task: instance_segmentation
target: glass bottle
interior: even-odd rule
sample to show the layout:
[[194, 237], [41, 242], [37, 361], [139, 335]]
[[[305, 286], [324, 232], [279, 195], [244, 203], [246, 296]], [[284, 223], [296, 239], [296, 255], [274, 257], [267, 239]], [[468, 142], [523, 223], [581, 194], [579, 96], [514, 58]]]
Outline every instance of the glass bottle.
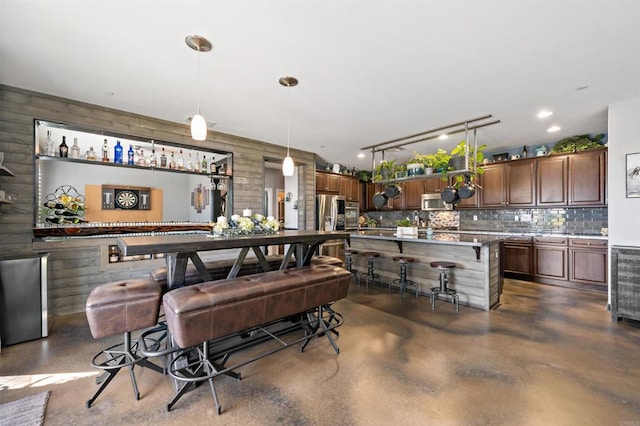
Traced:
[[192, 171], [193, 166], [192, 162], [191, 153], [189, 153], [187, 162], [187, 166], [186, 167], [187, 171]]
[[114, 163], [121, 164], [123, 164], [123, 149], [121, 145], [119, 140], [117, 140], [117, 142], [114, 148]]
[[86, 152], [85, 157], [87, 160], [94, 161], [97, 159], [97, 155], [95, 151], [94, 150], [93, 146], [90, 146], [89, 150]]
[[141, 166], [145, 166], [145, 160], [144, 151], [141, 147], [140, 150], [140, 152], [138, 156], [137, 165]]
[[203, 155], [203, 158], [201, 166], [201, 173], [208, 173], [208, 165], [206, 159], [206, 155]]
[[62, 136], [62, 142], [59, 147], [59, 151], [60, 157], [68, 157], [68, 147], [66, 144], [66, 137], [64, 136]]
[[174, 154], [174, 152], [172, 151], [169, 165], [170, 169], [176, 170], [176, 162]]
[[226, 175], [226, 163], [224, 163], [219, 167], [218, 172], [218, 174], [222, 175]]
[[211, 161], [210, 162], [210, 173], [213, 174], [217, 174], [218, 170], [217, 171], [217, 166], [215, 162], [215, 157], [212, 157]]
[[166, 148], [162, 147], [162, 152], [160, 158], [160, 167], [165, 168], [167, 167], [167, 158], [165, 153], [165, 149]]
[[78, 159], [80, 156], [80, 150], [77, 142], [77, 138], [74, 138], [74, 142], [70, 150], [70, 157], [76, 159]]
[[157, 158], [155, 153], [155, 149], [152, 149], [152, 151], [150, 159], [150, 167], [157, 167]]
[[184, 170], [185, 166], [184, 161], [183, 151], [184, 150], [180, 149], [180, 155], [178, 159], [178, 169], [180, 170]]
[[527, 158], [528, 153], [527, 150], [526, 146], [527, 145], [523, 146], [522, 156], [520, 157], [524, 158]]
[[102, 161], [105, 162], [109, 162], [108, 148], [107, 139], [104, 139], [104, 141], [102, 149]]
[[200, 159], [199, 157], [199, 153], [196, 153], [196, 157], [195, 162], [193, 165], [193, 171], [198, 172], [200, 171], [201, 165]]
[[52, 137], [51, 136], [51, 131], [47, 131], [46, 150], [45, 154], [49, 156], [54, 156], [56, 155], [55, 144]]
[[131, 144], [127, 153], [128, 155], [128, 160], [127, 164], [130, 165], [134, 165], [135, 163], [135, 154], [132, 146]]

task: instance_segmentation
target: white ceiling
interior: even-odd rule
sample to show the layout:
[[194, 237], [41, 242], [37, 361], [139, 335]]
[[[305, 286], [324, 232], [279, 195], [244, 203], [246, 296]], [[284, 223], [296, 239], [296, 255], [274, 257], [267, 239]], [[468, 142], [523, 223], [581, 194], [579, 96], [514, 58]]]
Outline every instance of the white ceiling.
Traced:
[[[291, 147], [317, 152], [325, 160], [367, 169], [372, 158], [356, 159], [361, 147], [489, 114], [502, 123], [478, 130], [478, 141], [493, 149], [553, 142], [575, 134], [607, 132], [607, 105], [640, 96], [640, 2], [636, 1], [329, 1], [34, 1], [0, 0], [0, 83], [182, 123], [195, 112], [199, 90], [202, 115], [216, 123], [215, 130], [287, 146], [287, 89], [278, 84], [279, 76], [294, 75], [301, 83], [291, 90]], [[183, 42], [189, 33], [207, 37], [215, 48], [200, 55], [200, 85], [196, 77], [198, 55]], [[452, 146], [436, 140], [408, 146], [405, 155]], [[554, 110], [554, 116], [541, 121], [535, 114], [542, 108]], [[545, 131], [551, 124], [562, 127], [556, 134]], [[464, 134], [448, 140], [458, 142]]]

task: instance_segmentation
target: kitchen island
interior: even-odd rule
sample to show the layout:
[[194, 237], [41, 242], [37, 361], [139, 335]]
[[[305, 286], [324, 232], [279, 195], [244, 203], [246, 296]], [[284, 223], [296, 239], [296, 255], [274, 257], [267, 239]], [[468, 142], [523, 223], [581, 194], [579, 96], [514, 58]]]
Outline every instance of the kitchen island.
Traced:
[[[376, 273], [380, 274], [382, 280], [387, 283], [399, 277], [399, 265], [391, 259], [402, 254], [416, 259], [408, 267], [407, 279], [414, 281], [419, 286], [421, 295], [429, 295], [431, 287], [438, 287], [438, 270], [430, 267], [431, 261], [448, 261], [456, 263], [456, 268], [451, 270], [449, 276], [449, 287], [457, 291], [460, 304], [488, 311], [499, 304], [503, 278], [502, 273], [503, 238], [495, 235], [485, 235], [437, 232], [430, 236], [420, 232], [417, 236], [406, 236], [398, 237], [392, 230], [368, 230], [351, 233], [351, 248], [360, 251], [375, 251], [380, 253], [380, 257], [375, 260]], [[367, 272], [367, 259], [355, 254], [354, 267], [364, 276]]]

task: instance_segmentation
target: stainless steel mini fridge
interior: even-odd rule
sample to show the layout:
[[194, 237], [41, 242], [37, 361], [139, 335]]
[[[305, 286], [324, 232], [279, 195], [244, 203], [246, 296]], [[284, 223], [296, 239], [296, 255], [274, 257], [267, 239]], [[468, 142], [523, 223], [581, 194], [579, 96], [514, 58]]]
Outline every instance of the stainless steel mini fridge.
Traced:
[[5, 346], [45, 337], [48, 333], [47, 308], [47, 262], [48, 254], [37, 254], [32, 256], [12, 257], [0, 257], [0, 346]]

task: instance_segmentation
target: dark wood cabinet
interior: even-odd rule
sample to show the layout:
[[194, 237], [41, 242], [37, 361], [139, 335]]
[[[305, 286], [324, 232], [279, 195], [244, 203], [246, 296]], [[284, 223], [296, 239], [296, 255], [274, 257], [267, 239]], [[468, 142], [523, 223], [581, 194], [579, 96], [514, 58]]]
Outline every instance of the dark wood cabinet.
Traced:
[[534, 252], [534, 277], [538, 279], [550, 279], [568, 281], [568, 243], [567, 238], [547, 237], [535, 237], [533, 246]]
[[377, 184], [370, 182], [361, 182], [361, 188], [360, 211], [363, 212], [375, 210], [375, 206], [373, 204], [373, 197], [377, 191]]
[[481, 176], [480, 207], [524, 207], [535, 206], [535, 184], [534, 186], [536, 164], [535, 159], [529, 159], [527, 160], [520, 160], [486, 166], [485, 165], [484, 172]]
[[340, 176], [340, 189], [339, 194], [345, 197], [347, 201], [360, 202], [360, 192], [359, 179], [354, 177], [348, 176]]
[[598, 286], [604, 286], [605, 291], [607, 286], [608, 262], [607, 241], [598, 239], [570, 239], [569, 246], [569, 281]]
[[316, 193], [323, 193], [338, 194], [340, 191], [340, 175], [330, 173], [320, 172], [316, 172]]
[[403, 192], [405, 199], [405, 205], [406, 209], [421, 209], [422, 198], [422, 194], [426, 192], [424, 186], [425, 183], [430, 180], [416, 180], [414, 181], [409, 181], [404, 184]]
[[504, 265], [504, 272], [518, 278], [529, 278], [532, 274], [532, 241], [531, 237], [509, 237], [505, 239], [504, 248], [505, 248]]
[[444, 181], [440, 178], [430, 178], [424, 180], [424, 193], [426, 193], [441, 192], [446, 186], [446, 182]]
[[542, 207], [565, 206], [599, 206], [606, 205], [606, 149], [598, 149], [565, 155], [555, 155], [538, 159], [537, 177], [537, 206]]

